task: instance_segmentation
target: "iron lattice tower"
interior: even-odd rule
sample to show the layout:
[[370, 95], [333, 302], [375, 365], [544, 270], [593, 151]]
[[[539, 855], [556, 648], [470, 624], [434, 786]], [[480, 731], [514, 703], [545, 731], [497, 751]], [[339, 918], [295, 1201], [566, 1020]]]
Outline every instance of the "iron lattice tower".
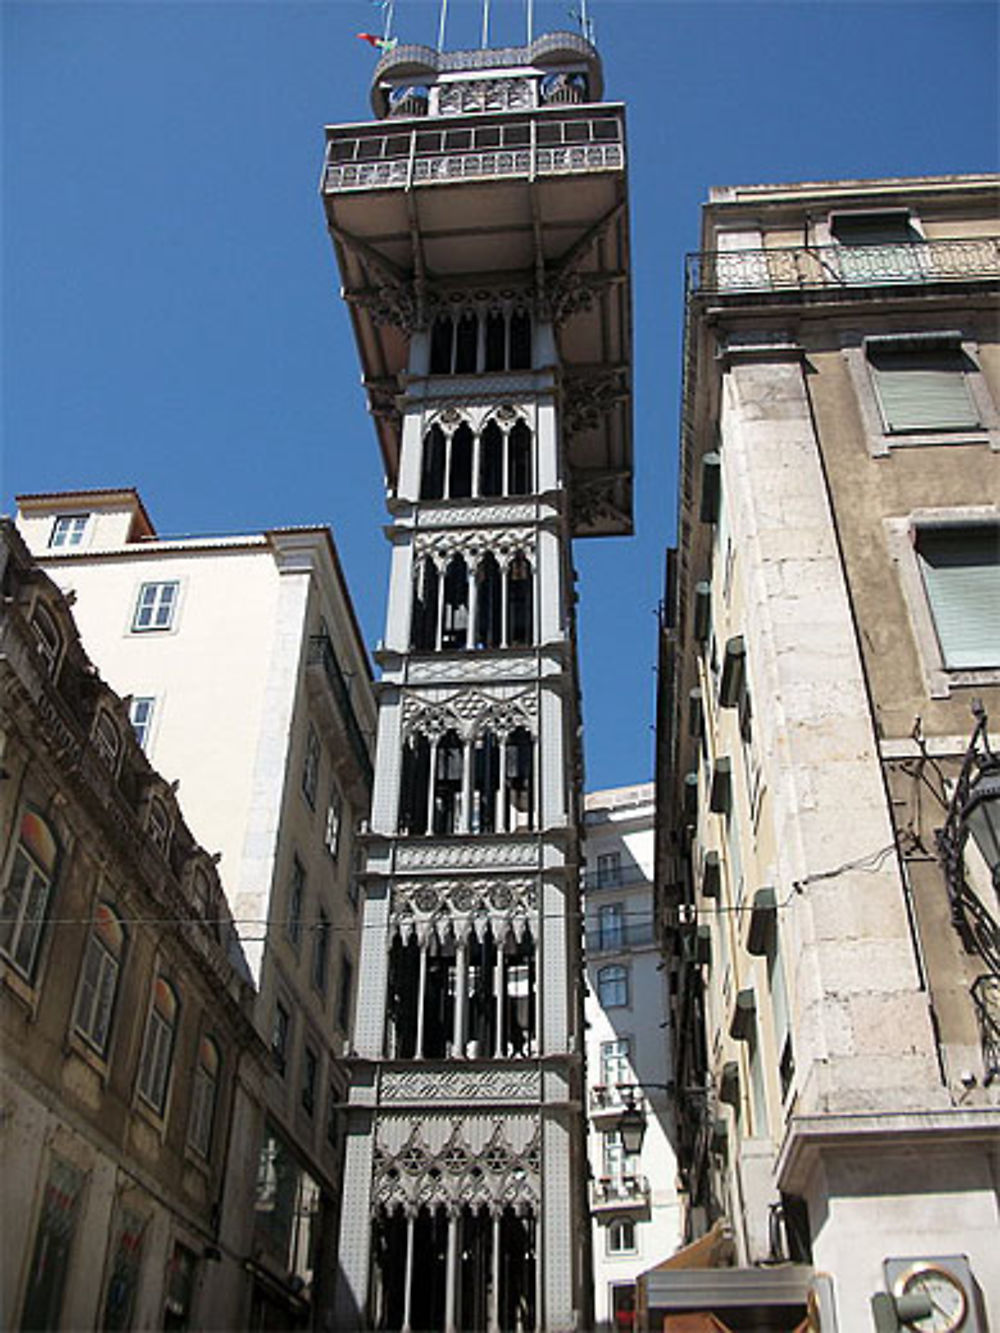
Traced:
[[588, 1228], [583, 1130], [578, 826], [581, 771], [571, 543], [574, 537], [627, 534], [631, 528], [631, 321], [623, 106], [602, 101], [601, 63], [593, 46], [575, 34], [555, 32], [523, 48], [446, 53], [399, 45], [376, 66], [372, 88], [373, 122], [328, 127], [322, 194], [387, 474], [392, 552], [373, 805], [366, 850], [363, 934], [347, 1133], [340, 1247], [339, 1328], [566, 1331], [589, 1325]]

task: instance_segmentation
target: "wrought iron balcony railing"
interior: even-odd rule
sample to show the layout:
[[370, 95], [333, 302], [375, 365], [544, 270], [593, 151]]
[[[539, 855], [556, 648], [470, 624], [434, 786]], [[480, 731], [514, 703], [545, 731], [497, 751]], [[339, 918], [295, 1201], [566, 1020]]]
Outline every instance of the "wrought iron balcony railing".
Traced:
[[617, 868], [587, 871], [581, 876], [582, 887], [587, 892], [609, 890], [650, 883], [652, 877], [639, 866], [622, 866]]
[[517, 176], [525, 177], [623, 169], [624, 163], [623, 127], [620, 116], [606, 112], [590, 114], [579, 112], [567, 116], [505, 117], [486, 123], [458, 124], [451, 118], [436, 125], [426, 121], [409, 129], [384, 123], [375, 131], [338, 135], [329, 141], [323, 188], [327, 193], [384, 188], [401, 188], [460, 180]]
[[943, 239], [879, 245], [844, 245], [703, 252], [687, 255], [687, 295], [715, 295], [765, 293], [793, 290], [842, 289], [882, 285], [921, 284], [1000, 277], [1000, 236], [965, 239]]
[[373, 783], [373, 767], [371, 757], [352, 703], [349, 689], [330, 640], [325, 634], [309, 638], [308, 663], [321, 665], [328, 684], [336, 702], [356, 760], [369, 791]]
[[644, 1207], [649, 1204], [650, 1196], [650, 1187], [648, 1179], [641, 1175], [626, 1174], [619, 1176], [601, 1177], [591, 1182], [591, 1207], [596, 1210]]
[[971, 991], [979, 1022], [986, 1083], [1000, 1078], [1000, 976], [986, 974], [978, 977], [972, 985]]
[[621, 952], [631, 948], [649, 946], [656, 943], [654, 921], [649, 919], [632, 922], [623, 922], [596, 928], [587, 932], [587, 949], [590, 954]]

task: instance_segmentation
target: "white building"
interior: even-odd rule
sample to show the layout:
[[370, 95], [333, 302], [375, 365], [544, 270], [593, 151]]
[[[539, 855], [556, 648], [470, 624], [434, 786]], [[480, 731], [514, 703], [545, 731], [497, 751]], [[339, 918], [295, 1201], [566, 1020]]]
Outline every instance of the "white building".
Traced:
[[[587, 975], [585, 1010], [595, 1327], [624, 1330], [632, 1326], [636, 1277], [674, 1253], [682, 1239], [673, 1134], [668, 982], [656, 936], [653, 871], [655, 797], [652, 783], [589, 793], [585, 798], [584, 875]], [[627, 1155], [618, 1126], [626, 1106], [641, 1110], [645, 1123], [640, 1154]]]
[[579, 720], [571, 543], [575, 537], [628, 533], [631, 523], [630, 303], [623, 107], [602, 102], [601, 62], [592, 46], [575, 34], [554, 32], [518, 49], [447, 52], [400, 44], [377, 63], [372, 85], [373, 122], [330, 126], [322, 193], [387, 471], [392, 555], [371, 833], [367, 841], [365, 912], [346, 1167], [339, 1323], [342, 1328], [561, 1331], [590, 1327], [589, 1222], [585, 1192], [579, 887]]
[[[358, 949], [355, 829], [368, 814], [375, 719], [370, 670], [330, 532], [324, 527], [281, 529], [234, 537], [160, 539], [134, 490], [20, 496], [18, 526], [34, 555], [65, 592], [71, 593], [83, 643], [113, 687], [130, 698], [130, 717], [155, 768], [177, 782], [192, 832], [219, 857], [218, 869], [256, 986], [256, 1025], [270, 1046], [275, 1075], [255, 1126], [241, 1126], [237, 1138], [260, 1145], [254, 1255], [248, 1258], [255, 1276], [252, 1321], [275, 1305], [301, 1318], [308, 1301], [323, 1307], [324, 1295], [314, 1284], [313, 1255], [332, 1261], [340, 1169], [339, 1110], [347, 1080], [341, 1061], [350, 1027]], [[258, 1170], [253, 1150], [250, 1159], [232, 1167], [243, 1174]]]

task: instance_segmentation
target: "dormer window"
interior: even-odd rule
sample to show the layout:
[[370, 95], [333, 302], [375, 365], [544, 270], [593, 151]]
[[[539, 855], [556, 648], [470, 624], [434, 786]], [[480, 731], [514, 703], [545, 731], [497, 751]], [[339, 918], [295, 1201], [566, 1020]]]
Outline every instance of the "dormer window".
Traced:
[[116, 774], [121, 748], [121, 737], [117, 726], [107, 711], [100, 711], [97, 716], [92, 737], [95, 750], [110, 770]]
[[44, 604], [37, 602], [31, 617], [31, 626], [37, 641], [39, 655], [44, 663], [46, 672], [51, 678], [55, 675], [62, 646], [62, 636], [55, 619]]
[[81, 546], [89, 517], [89, 513], [60, 515], [55, 519], [49, 541], [49, 549], [69, 548]]

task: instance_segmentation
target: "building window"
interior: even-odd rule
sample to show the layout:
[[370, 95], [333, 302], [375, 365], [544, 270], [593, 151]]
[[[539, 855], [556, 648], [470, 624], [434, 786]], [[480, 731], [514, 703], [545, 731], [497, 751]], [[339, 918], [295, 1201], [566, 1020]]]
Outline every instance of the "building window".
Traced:
[[207, 1158], [211, 1147], [212, 1133], [218, 1086], [220, 1061], [218, 1049], [214, 1041], [206, 1036], [201, 1041], [193, 1085], [188, 1140], [191, 1146], [202, 1156]]
[[337, 1026], [346, 1035], [349, 1031], [351, 1008], [353, 977], [353, 962], [347, 954], [343, 952], [341, 959], [336, 1018]]
[[61, 1158], [53, 1156], [50, 1163], [33, 1250], [20, 1324], [21, 1329], [56, 1329], [61, 1326], [60, 1315], [79, 1211], [80, 1199], [85, 1181], [85, 1173]]
[[150, 842], [166, 855], [171, 833], [171, 820], [165, 805], [158, 797], [152, 797], [149, 803], [147, 818], [147, 830]]
[[631, 1041], [628, 1037], [601, 1043], [601, 1082], [605, 1088], [610, 1089], [632, 1085], [634, 1081], [631, 1059]]
[[55, 675], [62, 647], [62, 636], [55, 619], [46, 606], [39, 601], [35, 605], [31, 619], [31, 626], [36, 638], [39, 654], [45, 666], [46, 674], [51, 677]]
[[980, 669], [1000, 666], [1000, 556], [1000, 525], [971, 523], [962, 526], [917, 528], [916, 551], [943, 664], [946, 669]]
[[104, 709], [97, 713], [92, 737], [95, 750], [102, 760], [113, 773], [117, 772], [121, 748], [121, 736], [116, 724]]
[[320, 993], [325, 995], [327, 989], [330, 930], [330, 923], [329, 918], [324, 910], [320, 909], [318, 922], [315, 928], [313, 943], [312, 976], [313, 984]]
[[301, 1104], [307, 1115], [312, 1116], [315, 1108], [317, 1078], [318, 1074], [318, 1056], [315, 1050], [307, 1044], [304, 1048], [303, 1071], [301, 1093]]
[[139, 746], [144, 752], [148, 748], [155, 702], [154, 697], [132, 697], [129, 707], [129, 719]]
[[622, 903], [605, 904], [599, 908], [598, 919], [598, 948], [605, 951], [610, 950], [620, 950], [624, 944], [624, 912]]
[[48, 545], [50, 549], [78, 547], [82, 542], [90, 514], [84, 514], [60, 515], [55, 518]]
[[626, 1152], [620, 1131], [610, 1130], [603, 1133], [603, 1177], [621, 1189], [625, 1182], [634, 1180], [638, 1174], [639, 1162], [638, 1155]]
[[278, 1074], [284, 1077], [286, 1071], [290, 1024], [290, 1015], [288, 1010], [281, 1001], [276, 1001], [275, 1006], [271, 1038], [271, 1052], [272, 1062]]
[[311, 808], [315, 808], [321, 755], [321, 743], [316, 729], [310, 723], [306, 737], [306, 743], [301, 782], [301, 790]]
[[972, 367], [957, 337], [930, 336], [923, 339], [870, 338], [866, 340], [866, 354], [885, 430], [892, 433], [970, 430], [980, 425], [978, 412], [969, 392], [967, 373]]
[[29, 982], [34, 978], [45, 915], [54, 883], [58, 858], [58, 845], [48, 825], [34, 811], [26, 811], [22, 817], [17, 844], [2, 899], [2, 916], [0, 920], [0, 950]]
[[161, 1326], [165, 1333], [177, 1330], [187, 1330], [190, 1326], [197, 1260], [195, 1253], [180, 1243], [176, 1241], [167, 1275], [167, 1294]]
[[154, 985], [153, 1000], [148, 1019], [139, 1072], [138, 1089], [143, 1099], [161, 1116], [164, 1112], [178, 1013], [178, 1003], [176, 994], [170, 984], [160, 975]]
[[341, 1109], [338, 1096], [338, 1091], [335, 1085], [331, 1083], [328, 1090], [326, 1129], [326, 1139], [331, 1148], [336, 1148], [338, 1140], [339, 1116]]
[[611, 1222], [607, 1229], [607, 1254], [612, 1255], [633, 1254], [636, 1250], [635, 1223], [630, 1219], [621, 1219]]
[[616, 886], [622, 882], [621, 867], [621, 855], [618, 850], [597, 855], [597, 887], [602, 888]]
[[287, 935], [292, 945], [297, 949], [300, 945], [304, 904], [306, 877], [304, 866], [297, 856], [293, 856], [288, 899], [288, 914], [286, 924]]
[[332, 785], [327, 812], [324, 836], [324, 842], [327, 850], [334, 859], [338, 856], [341, 831], [343, 803], [340, 793]]
[[100, 1326], [104, 1333], [116, 1333], [133, 1328], [132, 1314], [140, 1275], [146, 1223], [145, 1217], [123, 1207], [119, 1212], [114, 1237], [111, 1265], [105, 1299], [103, 1315]]
[[133, 632], [160, 631], [169, 630], [173, 627], [179, 589], [179, 583], [175, 581], [145, 583], [141, 585], [131, 627]]
[[120, 920], [109, 904], [102, 902], [98, 904], [85, 955], [75, 1014], [75, 1029], [101, 1056], [106, 1053], [115, 999], [118, 987], [125, 942], [125, 932]]
[[597, 976], [598, 996], [601, 1008], [626, 1007], [629, 1003], [629, 979], [627, 967], [620, 965], [612, 965], [599, 969]]

